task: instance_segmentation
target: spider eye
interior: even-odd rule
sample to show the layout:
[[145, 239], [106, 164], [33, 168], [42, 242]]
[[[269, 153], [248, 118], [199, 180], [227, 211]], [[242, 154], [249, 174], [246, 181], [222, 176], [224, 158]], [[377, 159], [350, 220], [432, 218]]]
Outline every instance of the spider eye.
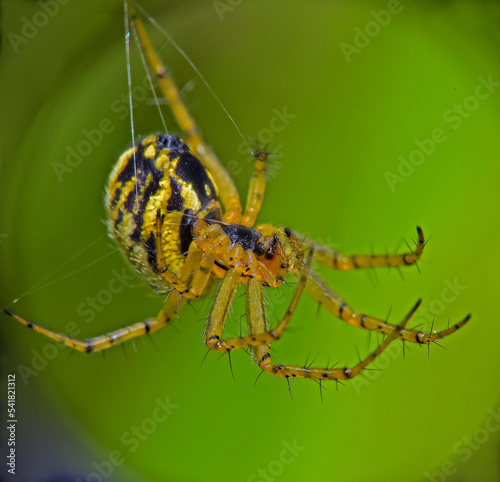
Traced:
[[266, 252], [266, 259], [270, 260], [274, 258], [275, 256], [275, 250], [273, 246], [270, 246], [268, 250]]
[[261, 242], [257, 242], [254, 249], [254, 253], [259, 256], [263, 255], [266, 251], [266, 249], [265, 245]]

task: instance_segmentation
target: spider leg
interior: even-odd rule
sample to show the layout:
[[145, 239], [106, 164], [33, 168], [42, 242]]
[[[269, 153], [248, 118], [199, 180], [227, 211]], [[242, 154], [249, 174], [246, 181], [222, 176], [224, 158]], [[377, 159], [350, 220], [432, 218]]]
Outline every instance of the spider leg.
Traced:
[[[62, 343], [76, 350], [86, 353], [90, 353], [103, 350], [117, 344], [142, 335], [151, 333], [163, 327], [170, 321], [175, 318], [183, 305], [188, 298], [196, 298], [202, 294], [210, 278], [213, 261], [213, 257], [210, 252], [203, 252], [192, 242], [179, 277], [180, 282], [178, 282], [169, 296], [163, 308], [156, 318], [151, 318], [105, 334], [85, 340], [79, 340], [35, 324], [4, 308], [6, 313], [22, 324], [50, 338]], [[157, 271], [163, 271], [164, 263], [159, 256], [157, 263]], [[161, 215], [158, 209], [157, 216], [157, 228], [161, 232]], [[161, 247], [159, 235], [157, 238], [158, 253]]]
[[164, 326], [176, 316], [186, 300], [178, 291], [173, 290], [170, 294], [164, 306], [157, 317], [148, 319], [108, 333], [92, 338], [85, 340], [79, 340], [57, 332], [48, 329], [33, 323], [15, 314], [4, 308], [4, 311], [10, 316], [25, 326], [54, 340], [63, 343], [67, 346], [83, 353], [90, 353], [100, 351], [133, 338], [156, 331]]
[[374, 255], [356, 255], [346, 256], [326, 246], [324, 246], [312, 241], [306, 241], [301, 243], [303, 248], [314, 246], [315, 250], [315, 260], [328, 267], [341, 270], [349, 270], [365, 268], [382, 267], [391, 267], [409, 265], [414, 264], [419, 258], [423, 250], [425, 243], [424, 236], [421, 228], [417, 226], [418, 240], [415, 250], [411, 252], [400, 254]]
[[[191, 298], [197, 298], [202, 294], [209, 280], [214, 260], [213, 256], [207, 251], [201, 251], [195, 243], [191, 243], [181, 272], [179, 276], [172, 275], [166, 266], [164, 255], [157, 254], [156, 270], [163, 276], [174, 286], [176, 290], [182, 293], [184, 297]], [[164, 253], [162, 242], [162, 229], [163, 217], [160, 209], [158, 209], [156, 219], [156, 253]], [[170, 280], [173, 276], [173, 282]]]
[[312, 260], [312, 252], [306, 263], [298, 286], [287, 310], [280, 323], [272, 330], [268, 330], [265, 313], [262, 284], [252, 279], [247, 282], [246, 303], [246, 308], [249, 332], [248, 336], [220, 339], [222, 328], [218, 334], [219, 338], [214, 340], [218, 343], [213, 343], [213, 349], [222, 352], [230, 352], [231, 350], [249, 347], [259, 347], [263, 345], [267, 346], [281, 337], [287, 326], [303, 292], [307, 278], [307, 274]]
[[415, 330], [405, 329], [398, 329], [398, 327], [387, 323], [379, 319], [355, 311], [335, 292], [329, 287], [315, 271], [310, 269], [306, 285], [306, 290], [318, 301], [337, 317], [346, 322], [358, 327], [376, 331], [390, 335], [397, 331], [400, 339], [406, 340], [421, 344], [427, 344], [445, 337], [455, 332], [467, 323], [471, 315], [445, 330], [439, 332], [427, 333]]
[[250, 183], [245, 212], [241, 220], [240, 224], [251, 228], [255, 223], [259, 212], [261, 208], [266, 186], [265, 167], [268, 154], [262, 150], [257, 150], [254, 155], [256, 159], [254, 172]]
[[[227, 269], [225, 276], [220, 284], [210, 313], [205, 331], [205, 344], [211, 349], [225, 354], [232, 350], [251, 346], [259, 349], [263, 343], [267, 344], [279, 338], [286, 327], [301, 295], [305, 285], [307, 271], [312, 260], [312, 254], [309, 257], [298, 288], [295, 293], [290, 306], [282, 321], [275, 330], [268, 331], [265, 315], [265, 307], [262, 283], [255, 278], [255, 271], [257, 263], [255, 256], [247, 251], [242, 257], [246, 262], [245, 275], [248, 276], [246, 295], [246, 308], [249, 331], [249, 336], [222, 339], [222, 334], [229, 310], [235, 295], [238, 285], [241, 280], [241, 274], [231, 268]], [[231, 242], [217, 225], [201, 227], [197, 240], [203, 246], [203, 238], [213, 236], [213, 242], [206, 246], [211, 246]], [[204, 226], [202, 221], [199, 226]]]
[[184, 281], [187, 287], [183, 293], [184, 296], [188, 298], [197, 298], [204, 292], [211, 275], [214, 262], [214, 258], [210, 252], [202, 251], [197, 247], [195, 243], [191, 243], [191, 244], [180, 279]]
[[309, 378], [319, 380], [342, 380], [351, 379], [358, 375], [388, 347], [390, 343], [398, 337], [420, 304], [420, 300], [410, 311], [404, 319], [392, 332], [379, 347], [363, 360], [351, 368], [347, 367], [337, 368], [318, 368], [293, 365], [273, 364], [267, 346], [254, 347], [254, 352], [258, 361], [259, 366], [264, 370], [273, 375], [284, 378], [292, 377]]
[[211, 172], [220, 191], [220, 197], [225, 207], [224, 221], [231, 223], [238, 222], [241, 217], [242, 209], [238, 192], [232, 180], [213, 152], [208, 147], [204, 141], [194, 120], [187, 108], [176, 85], [166, 67], [161, 60], [151, 43], [145, 29], [132, 4], [129, 4], [130, 16], [145, 54], [156, 77], [161, 90], [168, 102], [176, 120], [186, 137], [185, 141], [194, 151], [204, 166]]
[[220, 345], [220, 341], [222, 333], [228, 314], [231, 305], [239, 283], [240, 277], [232, 270], [228, 270], [219, 286], [213, 305], [210, 311], [205, 331], [205, 343], [210, 349], [221, 352], [229, 351]]

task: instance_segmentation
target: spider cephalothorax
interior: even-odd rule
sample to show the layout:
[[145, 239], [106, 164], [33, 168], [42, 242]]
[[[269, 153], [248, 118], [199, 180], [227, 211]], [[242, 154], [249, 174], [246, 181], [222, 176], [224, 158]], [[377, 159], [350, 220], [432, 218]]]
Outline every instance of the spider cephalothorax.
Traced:
[[[192, 232], [196, 235], [193, 240], [201, 251], [213, 251], [215, 258], [215, 273], [222, 277], [228, 269], [235, 271], [241, 278], [242, 283], [254, 278], [266, 286], [276, 287], [282, 284], [287, 273], [296, 271], [300, 269], [304, 255], [294, 236], [288, 228], [280, 229], [268, 224], [260, 225], [254, 229], [246, 226], [215, 221], [206, 219], [195, 222]], [[287, 243], [292, 249], [284, 249]]]

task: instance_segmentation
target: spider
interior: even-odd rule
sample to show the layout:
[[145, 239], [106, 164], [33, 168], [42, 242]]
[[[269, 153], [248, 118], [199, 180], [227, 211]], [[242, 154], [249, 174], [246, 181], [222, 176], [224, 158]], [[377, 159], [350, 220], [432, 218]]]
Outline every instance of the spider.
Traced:
[[[394, 325], [354, 310], [324, 282], [311, 265], [315, 261], [333, 269], [346, 270], [380, 267], [395, 267], [415, 264], [421, 255], [425, 244], [423, 231], [417, 226], [418, 239], [415, 249], [404, 254], [347, 256], [312, 241], [303, 241], [288, 228], [265, 224], [255, 225], [266, 187], [266, 162], [269, 154], [261, 149], [254, 150], [255, 166], [244, 211], [235, 185], [215, 155], [206, 145], [171, 76], [151, 44], [141, 20], [133, 7], [125, 4], [130, 14], [130, 24], [140, 42], [159, 85], [185, 138], [185, 142], [171, 134], [158, 134], [136, 140], [119, 158], [110, 176], [105, 200], [108, 216], [108, 230], [132, 264], [159, 293], [168, 294], [164, 307], [157, 316], [87, 340], [78, 340], [37, 325], [6, 309], [6, 313], [22, 324], [73, 349], [86, 353], [96, 352], [133, 338], [156, 331], [175, 319], [185, 303], [210, 292], [216, 282], [220, 280], [204, 333], [205, 344], [212, 350], [223, 353], [242, 348], [250, 348], [259, 367], [270, 374], [284, 378], [298, 377], [319, 380], [345, 380], [357, 376], [397, 338], [423, 345], [431, 343], [455, 332], [468, 322], [470, 314], [458, 323], [442, 331], [429, 333], [405, 328], [420, 304], [420, 299], [399, 324]], [[357, 327], [382, 333], [388, 336], [372, 353], [352, 367], [326, 368], [279, 364], [272, 362], [269, 346], [281, 337], [286, 329], [304, 289], [316, 300], [338, 318]], [[300, 281], [284, 317], [273, 330], [269, 328], [266, 317], [263, 287], [276, 288], [283, 284], [287, 273], [293, 273]], [[246, 312], [249, 335], [224, 339], [222, 335], [228, 313], [240, 283], [246, 284]]]

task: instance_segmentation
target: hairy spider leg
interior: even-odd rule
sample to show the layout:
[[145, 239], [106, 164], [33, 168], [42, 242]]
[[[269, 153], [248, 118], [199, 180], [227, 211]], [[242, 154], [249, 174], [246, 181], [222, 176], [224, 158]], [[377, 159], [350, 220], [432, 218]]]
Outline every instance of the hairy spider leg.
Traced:
[[[308, 378], [320, 380], [342, 380], [351, 379], [358, 375], [386, 349], [392, 341], [397, 338], [417, 309], [421, 301], [419, 300], [404, 319], [388, 337], [367, 357], [352, 368], [347, 367], [337, 368], [322, 368], [293, 365], [279, 364], [273, 364], [271, 358], [268, 345], [262, 345], [253, 347], [253, 352], [259, 366], [267, 372], [278, 377], [285, 378]], [[264, 327], [263, 320], [257, 316], [261, 313], [255, 312], [256, 318], [248, 317], [249, 323], [253, 324], [252, 331], [257, 335], [261, 333]]]
[[[90, 353], [103, 350], [117, 344], [136, 337], [156, 331], [175, 318], [187, 299], [198, 297], [204, 290], [210, 278], [213, 257], [210, 253], [199, 250], [196, 245], [192, 242], [179, 278], [180, 280], [170, 294], [163, 308], [156, 318], [151, 318], [105, 334], [85, 340], [79, 340], [43, 327], [25, 319], [5, 308], [4, 311], [10, 316], [25, 326], [81, 352]], [[157, 230], [161, 230], [162, 213], [157, 210]], [[165, 270], [161, 257], [157, 262], [158, 271]], [[182, 290], [178, 289], [182, 286], [186, 286]]]
[[357, 327], [376, 331], [390, 335], [397, 331], [400, 339], [406, 340], [421, 344], [427, 344], [445, 337], [455, 332], [467, 323], [472, 315], [467, 315], [464, 319], [445, 330], [439, 332], [427, 333], [415, 330], [407, 329], [401, 329], [396, 326], [381, 320], [353, 310], [336, 292], [335, 293], [312, 268], [309, 272], [306, 287], [308, 293], [338, 318]]
[[102, 335], [85, 340], [80, 340], [48, 329], [33, 323], [15, 314], [4, 308], [4, 311], [13, 318], [25, 326], [45, 336], [62, 343], [71, 348], [84, 353], [90, 353], [100, 351], [130, 339], [156, 331], [164, 326], [170, 321], [175, 318], [186, 300], [178, 291], [173, 290], [170, 294], [164, 306], [157, 317], [148, 319]]
[[[265, 313], [262, 284], [253, 278], [248, 281], [246, 295], [246, 308], [249, 332], [249, 336], [221, 339], [222, 333], [227, 317], [228, 311], [239, 282], [228, 275], [224, 278], [225, 286], [220, 288], [220, 300], [218, 295], [214, 304], [205, 333], [205, 342], [211, 349], [222, 353], [246, 347], [267, 346], [272, 342], [278, 340], [284, 332], [303, 292], [312, 259], [312, 252], [311, 252], [304, 267], [300, 281], [289, 306], [280, 323], [272, 330], [268, 330]], [[261, 320], [254, 323], [250, 319]]]
[[312, 241], [305, 241], [300, 244], [306, 249], [314, 245], [315, 251], [315, 260], [324, 265], [331, 268], [341, 270], [350, 270], [366, 268], [383, 267], [390, 267], [405, 266], [415, 264], [420, 257], [425, 245], [425, 241], [422, 229], [417, 225], [418, 240], [415, 250], [407, 253], [400, 254], [370, 255], [356, 255], [346, 256], [328, 247]]
[[268, 153], [262, 150], [257, 150], [254, 155], [256, 160], [253, 174], [250, 183], [245, 212], [240, 223], [245, 226], [251, 227], [255, 224], [257, 217], [262, 205], [266, 186], [265, 170]]
[[199, 297], [204, 291], [209, 281], [214, 260], [213, 256], [208, 252], [200, 250], [195, 243], [191, 243], [184, 264], [182, 271], [174, 283], [170, 280], [170, 276], [165, 276], [169, 271], [165, 264], [164, 251], [162, 244], [162, 230], [164, 217], [158, 208], [156, 219], [156, 252], [162, 254], [157, 256], [157, 269], [159, 273], [172, 283], [175, 289], [181, 293], [184, 297], [192, 299]]
[[143, 25], [134, 7], [130, 5], [130, 17], [150, 65], [157, 79], [159, 87], [167, 100], [179, 126], [186, 135], [185, 141], [193, 150], [204, 166], [211, 172], [220, 191], [220, 197], [225, 209], [224, 221], [230, 223], [240, 222], [242, 213], [242, 207], [238, 192], [232, 180], [218, 159], [204, 141], [194, 120], [183, 101], [180, 93], [168, 70], [161, 60], [151, 43]]

